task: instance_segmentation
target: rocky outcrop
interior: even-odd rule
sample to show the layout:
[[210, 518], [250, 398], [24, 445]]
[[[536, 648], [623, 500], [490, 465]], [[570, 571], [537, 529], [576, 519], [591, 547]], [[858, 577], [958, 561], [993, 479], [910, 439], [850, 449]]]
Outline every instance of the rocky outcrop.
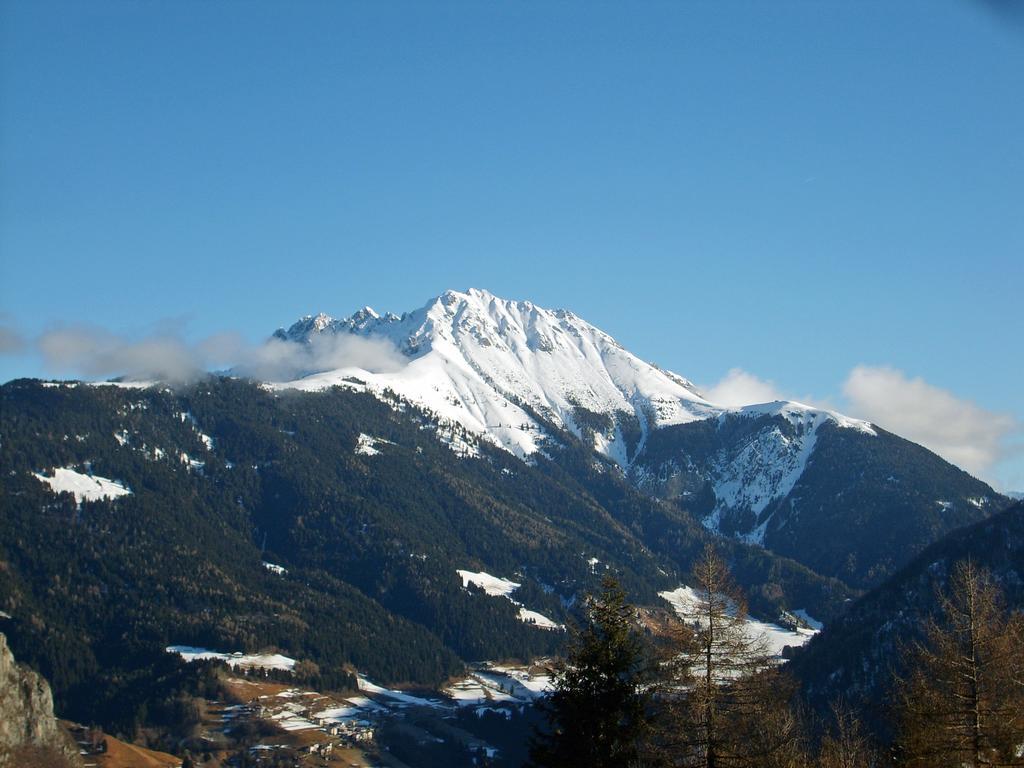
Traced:
[[82, 766], [78, 750], [54, 715], [52, 694], [48, 682], [35, 672], [17, 664], [8, 646], [5, 635], [0, 632], [0, 768], [31, 766]]

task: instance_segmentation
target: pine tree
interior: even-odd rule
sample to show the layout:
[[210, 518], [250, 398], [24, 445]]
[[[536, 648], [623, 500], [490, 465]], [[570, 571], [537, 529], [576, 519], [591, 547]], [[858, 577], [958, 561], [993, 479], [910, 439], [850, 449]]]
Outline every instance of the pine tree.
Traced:
[[669, 764], [707, 768], [730, 768], [734, 766], [786, 766], [803, 764], [801, 721], [787, 705], [793, 690], [770, 658], [766, 637], [752, 633], [747, 622], [745, 602], [720, 555], [709, 545], [694, 569], [695, 599], [681, 613], [682, 620], [663, 668], [667, 678], [659, 695], [661, 714], [654, 748]]
[[639, 764], [640, 747], [646, 732], [645, 654], [638, 634], [635, 609], [626, 602], [624, 593], [615, 580], [609, 576], [603, 580], [601, 594], [588, 600], [586, 625], [576, 632], [566, 659], [556, 673], [553, 692], [542, 705], [548, 721], [548, 730], [535, 736], [530, 755], [532, 764], [541, 768], [559, 768], [582, 766], [590, 768], [624, 768]]
[[897, 682], [900, 733], [898, 741], [903, 763], [909, 766], [971, 766], [1024, 766], [1020, 748], [1024, 741], [1024, 619], [1018, 614], [1010, 616], [1003, 604], [1001, 592], [988, 572], [967, 560], [955, 564], [947, 593], [939, 593], [940, 616], [927, 622], [924, 641], [914, 645], [907, 654], [908, 678]]

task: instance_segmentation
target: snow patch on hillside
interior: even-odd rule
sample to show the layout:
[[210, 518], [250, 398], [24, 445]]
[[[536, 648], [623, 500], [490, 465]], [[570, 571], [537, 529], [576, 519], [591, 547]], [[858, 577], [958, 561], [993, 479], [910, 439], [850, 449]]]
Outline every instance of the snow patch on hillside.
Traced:
[[34, 473], [35, 477], [48, 485], [54, 493], [69, 492], [73, 494], [77, 502], [107, 499], [112, 499], [131, 494], [130, 490], [120, 482], [99, 476], [83, 474], [69, 468], [54, 468], [52, 477], [48, 477], [41, 473]]
[[357, 455], [374, 456], [381, 453], [377, 446], [387, 444], [387, 445], [394, 444], [389, 441], [381, 438], [377, 438], [361, 432], [357, 440], [357, 444], [354, 451]]
[[731, 412], [750, 417], [765, 416], [781, 416], [794, 425], [806, 429], [815, 429], [823, 423], [829, 421], [842, 428], [855, 430], [871, 436], [877, 436], [877, 432], [870, 422], [849, 417], [834, 411], [820, 409], [794, 401], [775, 401], [767, 403], [751, 405], [728, 409]]
[[471, 584], [480, 588], [489, 596], [502, 597], [507, 599], [519, 608], [517, 615], [520, 621], [545, 630], [563, 629], [564, 625], [559, 624], [538, 612], [527, 609], [511, 597], [512, 593], [520, 587], [520, 583], [494, 576], [485, 572], [473, 572], [464, 570], [457, 571], [462, 580], [464, 588], [468, 588]]
[[[776, 426], [759, 434], [757, 439], [743, 446], [736, 455], [718, 455], [712, 463], [712, 470], [715, 476], [713, 485], [717, 502], [714, 511], [703, 522], [710, 530], [719, 531], [722, 517], [735, 510], [748, 510], [759, 516], [770, 503], [789, 494], [803, 473], [816, 443], [817, 435], [813, 428], [808, 432], [787, 436]], [[766, 517], [754, 529], [739, 537], [749, 543], [762, 544], [770, 517]]]
[[457, 572], [462, 579], [463, 587], [467, 588], [471, 584], [480, 588], [488, 595], [495, 596], [509, 597], [521, 584], [483, 572], [473, 572], [466, 570], [458, 570]]
[[470, 674], [466, 677], [456, 681], [444, 690], [445, 694], [452, 698], [459, 707], [476, 706], [493, 706], [530, 704], [548, 694], [553, 687], [550, 672], [547, 668], [507, 666], [486, 662], [472, 667]]
[[[789, 428], [773, 419], [749, 441], [740, 443], [731, 451], [721, 450], [709, 460], [709, 478], [716, 497], [716, 506], [703, 522], [708, 529], [717, 533], [735, 529], [736, 518], [742, 519], [751, 512], [757, 520], [753, 527], [737, 532], [735, 537], [748, 543], [762, 545], [773, 514], [761, 516], [770, 505], [790, 494], [804, 473], [816, 447], [819, 431], [827, 423], [873, 436], [878, 436], [869, 423], [797, 403], [780, 401], [729, 410], [729, 414], [750, 418], [765, 417], [781, 417], [789, 423]], [[720, 426], [727, 417], [724, 413], [719, 419]], [[728, 519], [731, 525], [722, 525]]]
[[434, 428], [437, 439], [456, 455], [461, 458], [479, 458], [480, 452], [473, 435], [458, 423], [441, 421], [434, 425], [424, 425]]
[[[753, 640], [764, 638], [767, 645], [767, 653], [780, 659], [784, 646], [801, 646], [817, 633], [817, 629], [800, 628], [792, 630], [773, 623], [765, 622], [747, 617], [746, 622], [747, 636]], [[657, 593], [670, 604], [678, 616], [684, 620], [693, 618], [703, 602], [698, 592], [692, 588], [682, 585], [675, 590]]]
[[181, 452], [179, 456], [180, 461], [189, 471], [196, 472], [201, 474], [205, 467], [205, 461], [192, 458], [185, 452]]
[[[125, 389], [146, 389], [158, 386], [160, 382], [149, 380], [141, 380], [137, 381], [108, 381], [82, 382], [87, 386], [99, 387], [103, 386], [107, 386]], [[77, 383], [71, 383], [55, 382], [45, 384], [51, 386], [77, 386]]]
[[402, 705], [423, 706], [435, 708], [445, 708], [445, 703], [435, 699], [429, 699], [409, 694], [399, 690], [388, 689], [373, 683], [365, 676], [357, 675], [357, 683], [360, 691], [370, 693], [390, 699]]
[[535, 611], [520, 607], [518, 614], [519, 620], [525, 623], [536, 625], [538, 628], [547, 629], [558, 629], [562, 626], [543, 615]]
[[240, 652], [220, 652], [198, 647], [178, 645], [166, 646], [166, 652], [179, 655], [187, 662], [206, 660], [222, 660], [232, 667], [270, 669], [290, 671], [295, 667], [296, 660], [280, 654], [247, 654]]

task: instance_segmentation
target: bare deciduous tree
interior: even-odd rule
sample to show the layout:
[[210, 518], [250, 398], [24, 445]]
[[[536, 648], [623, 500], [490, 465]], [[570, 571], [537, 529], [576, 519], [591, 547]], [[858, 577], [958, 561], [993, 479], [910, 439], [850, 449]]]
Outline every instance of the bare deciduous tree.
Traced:
[[822, 738], [818, 764], [822, 768], [874, 768], [880, 763], [876, 747], [866, 732], [855, 712], [842, 702], [834, 702], [831, 708], [832, 719], [831, 728]]
[[656, 749], [666, 764], [710, 768], [731, 768], [735, 766], [757, 766], [791, 768], [804, 765], [801, 721], [787, 705], [792, 689], [770, 657], [766, 637], [752, 631], [746, 619], [745, 600], [730, 576], [727, 565], [710, 545], [693, 570], [696, 599], [680, 613], [682, 621], [664, 666], [667, 682], [659, 698], [662, 703]]
[[966, 560], [955, 565], [947, 592], [939, 592], [940, 618], [928, 622], [924, 641], [914, 645], [907, 654], [909, 675], [897, 684], [900, 729], [899, 744], [903, 762], [909, 766], [943, 767], [1024, 766], [1021, 748], [1024, 744], [1024, 621], [1019, 614], [1011, 616], [1004, 606], [1001, 592], [988, 572]]

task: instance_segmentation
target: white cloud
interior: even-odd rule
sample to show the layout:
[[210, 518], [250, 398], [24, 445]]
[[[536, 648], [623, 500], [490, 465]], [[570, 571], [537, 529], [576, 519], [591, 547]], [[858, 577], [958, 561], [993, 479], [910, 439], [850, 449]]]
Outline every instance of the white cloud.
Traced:
[[773, 382], [762, 379], [739, 368], [732, 368], [719, 382], [708, 388], [702, 389], [703, 396], [712, 403], [732, 407], [763, 403], [787, 399]]
[[258, 346], [243, 350], [236, 357], [236, 367], [239, 372], [257, 379], [279, 381], [294, 379], [313, 372], [350, 367], [379, 373], [398, 370], [408, 362], [389, 340], [378, 338], [368, 338], [343, 333], [339, 334], [321, 334], [314, 337], [308, 345], [272, 338]]
[[12, 355], [21, 352], [24, 347], [24, 341], [20, 334], [14, 328], [7, 325], [0, 318], [0, 354], [6, 355], [10, 354]]
[[392, 371], [401, 368], [407, 361], [390, 341], [343, 334], [318, 335], [310, 344], [287, 342], [273, 338], [256, 345], [249, 344], [236, 334], [225, 333], [212, 336], [197, 343], [190, 343], [177, 335], [163, 334], [134, 339], [87, 327], [75, 327], [47, 332], [37, 340], [36, 347], [48, 366], [61, 374], [72, 372], [87, 378], [123, 377], [130, 380], [182, 382], [191, 380], [213, 368], [231, 368], [240, 374], [263, 380], [286, 381], [319, 371], [350, 367], [376, 372]]
[[134, 341], [96, 328], [77, 327], [51, 331], [44, 334], [38, 339], [38, 348], [48, 366], [57, 370], [73, 370], [87, 377], [120, 376], [135, 380], [157, 379], [177, 382], [195, 377], [202, 369], [201, 361], [195, 351], [180, 339], [170, 336], [153, 336]]
[[922, 445], [974, 475], [987, 475], [993, 466], [1012, 451], [1009, 440], [1021, 431], [1021, 424], [1013, 415], [989, 411], [919, 378], [908, 378], [902, 371], [889, 367], [856, 366], [843, 384], [843, 393], [847, 400], [849, 415], [869, 420], [888, 430]]

